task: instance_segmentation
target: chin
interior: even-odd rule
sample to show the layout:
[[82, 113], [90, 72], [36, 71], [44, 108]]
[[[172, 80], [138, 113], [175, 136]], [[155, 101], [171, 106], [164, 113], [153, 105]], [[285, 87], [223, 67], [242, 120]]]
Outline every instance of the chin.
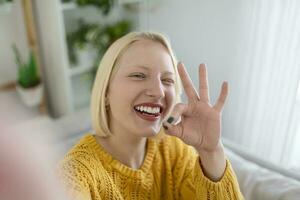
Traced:
[[160, 131], [160, 127], [155, 129], [154, 129], [144, 132], [145, 137], [153, 137], [157, 135]]
[[143, 136], [146, 137], [153, 137], [157, 135], [159, 133], [157, 132], [151, 132], [147, 133]]
[[150, 125], [141, 124], [137, 123], [135, 123], [134, 128], [132, 127], [133, 128], [132, 131], [133, 132], [138, 136], [143, 137], [153, 137], [157, 135], [160, 131], [162, 127], [162, 123], [160, 122], [158, 122], [158, 123]]

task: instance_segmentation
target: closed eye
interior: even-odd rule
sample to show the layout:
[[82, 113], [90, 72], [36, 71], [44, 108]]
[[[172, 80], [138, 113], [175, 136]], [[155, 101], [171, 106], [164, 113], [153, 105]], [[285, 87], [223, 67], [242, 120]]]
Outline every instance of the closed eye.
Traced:
[[131, 77], [138, 78], [138, 79], [142, 79], [146, 78], [146, 75], [142, 73], [136, 73], [129, 76]]
[[172, 85], [176, 82], [172, 79], [168, 78], [164, 79], [163, 78], [163, 82], [164, 82], [170, 85]]

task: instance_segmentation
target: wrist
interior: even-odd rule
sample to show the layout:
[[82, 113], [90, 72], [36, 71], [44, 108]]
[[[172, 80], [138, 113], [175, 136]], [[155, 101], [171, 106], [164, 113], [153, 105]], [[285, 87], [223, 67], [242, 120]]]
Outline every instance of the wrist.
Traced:
[[219, 141], [216, 145], [213, 145], [213, 147], [206, 148], [200, 147], [194, 147], [197, 151], [198, 153], [213, 154], [219, 153], [223, 151], [223, 146], [222, 142]]
[[213, 181], [217, 181], [221, 179], [225, 171], [226, 167], [226, 160], [224, 150], [222, 144], [220, 146], [213, 151], [202, 151], [204, 150], [198, 151], [198, 153], [200, 157], [200, 162], [202, 170], [205, 176], [212, 180]]

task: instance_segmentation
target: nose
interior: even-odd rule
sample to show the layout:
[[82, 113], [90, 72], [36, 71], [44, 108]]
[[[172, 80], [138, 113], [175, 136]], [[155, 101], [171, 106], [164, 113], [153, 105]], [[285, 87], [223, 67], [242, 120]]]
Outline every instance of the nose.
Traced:
[[146, 95], [157, 98], [164, 98], [165, 96], [164, 85], [162, 83], [160, 79], [154, 79], [156, 80], [149, 81], [148, 86], [146, 91]]

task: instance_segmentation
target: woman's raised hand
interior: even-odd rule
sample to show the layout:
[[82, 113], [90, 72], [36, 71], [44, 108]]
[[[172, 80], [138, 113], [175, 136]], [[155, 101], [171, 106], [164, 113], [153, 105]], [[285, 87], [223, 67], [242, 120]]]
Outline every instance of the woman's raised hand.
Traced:
[[212, 152], [221, 146], [220, 136], [221, 138], [221, 120], [222, 112], [228, 92], [228, 82], [223, 82], [220, 94], [216, 103], [212, 106], [210, 102], [207, 72], [205, 64], [200, 64], [199, 69], [199, 95], [195, 88], [183, 64], [179, 62], [178, 66], [178, 70], [182, 83], [183, 87], [188, 99], [188, 103], [179, 103], [175, 105], [167, 122], [164, 122], [164, 126], [167, 134], [178, 137], [187, 144], [192, 146], [199, 152]]

